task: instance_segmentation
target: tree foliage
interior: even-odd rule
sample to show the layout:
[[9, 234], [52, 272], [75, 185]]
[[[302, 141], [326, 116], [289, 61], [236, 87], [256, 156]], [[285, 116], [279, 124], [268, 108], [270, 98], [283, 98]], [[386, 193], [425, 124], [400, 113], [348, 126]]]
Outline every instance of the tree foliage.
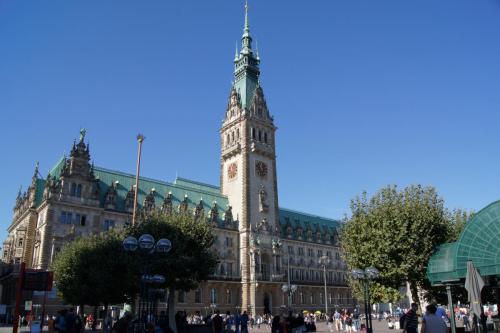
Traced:
[[433, 187], [424, 187], [416, 185], [400, 190], [395, 186], [388, 186], [383, 188], [372, 197], [368, 198], [366, 192], [352, 200], [351, 205], [352, 216], [347, 220], [341, 232], [341, 245], [345, 254], [345, 259], [349, 268], [365, 268], [371, 266], [378, 268], [380, 272], [380, 276], [378, 280], [380, 287], [373, 287], [372, 295], [378, 299], [391, 299], [395, 292], [408, 280], [413, 295], [417, 295], [417, 287], [425, 285], [426, 271], [425, 267], [429, 258], [436, 246], [448, 240], [450, 236], [450, 219], [442, 199]]
[[[56, 257], [53, 263], [53, 268], [58, 289], [64, 301], [71, 304], [80, 305], [85, 305], [115, 304], [129, 301], [136, 296], [139, 289], [140, 279], [146, 265], [150, 268], [148, 274], [162, 274], [166, 279], [164, 286], [158, 286], [172, 290], [190, 290], [196, 287], [200, 281], [206, 280], [213, 272], [217, 263], [217, 257], [212, 248], [215, 239], [211, 225], [194, 221], [192, 216], [172, 214], [167, 215], [156, 213], [135, 226], [129, 226], [118, 232], [110, 232], [78, 239], [67, 244]], [[127, 236], [139, 236], [146, 233], [151, 234], [157, 241], [161, 238], [168, 238], [172, 243], [172, 250], [166, 254], [156, 254], [150, 255], [139, 250], [132, 252], [126, 252], [123, 248], [123, 239]]]
[[197, 287], [199, 282], [208, 279], [209, 275], [213, 273], [217, 262], [217, 256], [212, 248], [215, 238], [212, 228], [209, 224], [195, 221], [192, 217], [184, 214], [168, 214], [156, 213], [135, 226], [131, 226], [125, 230], [125, 235], [131, 235], [137, 238], [144, 234], [150, 234], [154, 237], [156, 241], [162, 238], [168, 238], [172, 244], [172, 249], [166, 254], [153, 256], [149, 258], [153, 274], [163, 274], [166, 279], [165, 286], [179, 290], [188, 291]]
[[58, 290], [66, 303], [78, 305], [103, 305], [125, 302], [127, 298], [126, 294], [131, 295], [137, 291], [137, 263], [130, 260], [129, 256], [122, 250], [122, 239], [119, 234], [111, 232], [104, 234], [96, 235], [77, 239], [64, 246], [62, 251], [58, 253], [52, 265]]

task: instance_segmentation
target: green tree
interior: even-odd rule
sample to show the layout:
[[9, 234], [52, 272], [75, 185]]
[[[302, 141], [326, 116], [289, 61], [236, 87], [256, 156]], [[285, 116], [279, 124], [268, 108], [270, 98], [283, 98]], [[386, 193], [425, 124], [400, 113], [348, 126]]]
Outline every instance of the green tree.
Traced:
[[427, 262], [435, 247], [449, 239], [450, 229], [449, 216], [441, 198], [433, 187], [424, 187], [417, 185], [408, 187], [400, 191], [396, 186], [388, 186], [380, 190], [373, 197], [368, 198], [366, 192], [352, 200], [351, 205], [352, 216], [346, 220], [341, 232], [341, 245], [349, 268], [362, 268], [373, 266], [379, 269], [380, 275], [377, 281], [381, 287], [374, 286], [372, 293], [379, 299], [394, 299], [395, 291], [408, 280], [413, 295], [417, 295], [418, 287], [422, 287], [426, 282], [425, 267]]
[[157, 241], [161, 238], [168, 238], [172, 244], [172, 248], [169, 253], [162, 255], [148, 256], [152, 274], [162, 274], [166, 278], [165, 285], [170, 290], [168, 299], [171, 328], [175, 331], [175, 318], [174, 298], [176, 290], [188, 291], [198, 287], [199, 282], [206, 280], [214, 272], [217, 262], [217, 256], [212, 246], [215, 240], [213, 229], [209, 224], [195, 221], [192, 216], [184, 214], [168, 214], [156, 213], [134, 226], [129, 227], [124, 233], [138, 238], [143, 234], [151, 234]]
[[449, 235], [447, 242], [454, 242], [458, 240], [467, 222], [473, 217], [474, 213], [473, 211], [468, 212], [464, 210], [460, 209], [455, 209], [450, 213], [451, 231]]
[[60, 294], [66, 303], [78, 305], [89, 305], [96, 306], [102, 304], [106, 306], [127, 301], [127, 294], [132, 295], [138, 290], [135, 282], [138, 278], [138, 263], [131, 261], [129, 256], [122, 250], [122, 238], [118, 233], [111, 232], [77, 239], [65, 245], [55, 258], [52, 267], [55, 273], [55, 280]]

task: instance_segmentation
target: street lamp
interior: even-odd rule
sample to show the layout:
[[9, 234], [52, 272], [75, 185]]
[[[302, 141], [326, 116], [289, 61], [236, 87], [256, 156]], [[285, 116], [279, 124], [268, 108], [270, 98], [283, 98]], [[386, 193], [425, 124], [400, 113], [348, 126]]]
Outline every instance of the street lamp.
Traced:
[[281, 290], [282, 288], [283, 293], [287, 294], [288, 298], [288, 309], [291, 310], [292, 306], [292, 295], [296, 292], [298, 288], [297, 285], [292, 285], [291, 283], [290, 264], [290, 257], [288, 257], [288, 265], [287, 284], [282, 285]]
[[380, 272], [374, 267], [369, 267], [363, 270], [356, 268], [351, 271], [351, 276], [352, 274], [353, 279], [358, 280], [363, 284], [364, 291], [365, 313], [365, 320], [367, 329], [367, 333], [373, 333], [372, 321], [371, 314], [370, 295], [369, 290], [369, 283], [377, 278]]
[[327, 286], [326, 271], [326, 267], [330, 262], [330, 260], [328, 256], [321, 256], [318, 261], [319, 264], [322, 265], [324, 274], [324, 290], [325, 310], [325, 317], [329, 316], [328, 315], [328, 309], [327, 290]]
[[[155, 304], [155, 296], [160, 294], [161, 290], [152, 288], [149, 285], [160, 285], [165, 283], [165, 276], [158, 274], [151, 275], [151, 266], [148, 260], [143, 261], [142, 273], [140, 281], [140, 293], [138, 313], [141, 324], [149, 318], [143, 318], [143, 311], [147, 311], [147, 315], [152, 312], [156, 312], [154, 308]], [[138, 239], [132, 236], [126, 237], [122, 242], [124, 250], [128, 252], [134, 252], [138, 250], [139, 253], [147, 258], [157, 254], [166, 254], [171, 250], [172, 246], [170, 240], [163, 238], [156, 242], [153, 236], [149, 234], [143, 234]]]

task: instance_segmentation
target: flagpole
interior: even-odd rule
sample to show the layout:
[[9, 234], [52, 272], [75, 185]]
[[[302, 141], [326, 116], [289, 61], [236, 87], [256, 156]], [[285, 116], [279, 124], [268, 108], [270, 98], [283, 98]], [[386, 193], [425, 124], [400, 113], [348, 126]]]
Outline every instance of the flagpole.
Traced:
[[136, 167], [136, 176], [134, 194], [134, 205], [133, 210], [132, 225], [135, 225], [136, 221], [136, 215], [138, 199], [139, 184], [140, 164], [141, 158], [142, 144], [145, 138], [140, 132], [137, 136], [138, 146], [137, 166]]

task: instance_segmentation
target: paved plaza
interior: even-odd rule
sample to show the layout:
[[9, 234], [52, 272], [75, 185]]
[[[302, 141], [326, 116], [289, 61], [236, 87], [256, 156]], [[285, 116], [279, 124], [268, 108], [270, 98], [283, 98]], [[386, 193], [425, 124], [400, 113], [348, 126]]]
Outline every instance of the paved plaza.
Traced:
[[[383, 322], [374, 321], [373, 324], [374, 329], [374, 333], [382, 333], [401, 332], [401, 330], [396, 330], [396, 331], [388, 329], [386, 322], [382, 321]], [[255, 325], [253, 329], [249, 329], [249, 333], [270, 333], [270, 328], [266, 325], [261, 325], [261, 327], [259, 330]], [[321, 323], [317, 323], [317, 333], [331, 333], [327, 327], [324, 322], [319, 322]], [[0, 333], [12, 333], [12, 326], [6, 326], [4, 327], [0, 327]], [[29, 328], [24, 327], [18, 332], [29, 332]], [[102, 332], [100, 329], [95, 332]], [[334, 330], [333, 332], [343, 333]], [[47, 332], [46, 327], [43, 332]], [[85, 331], [90, 333], [90, 330]], [[365, 332], [364, 330], [360, 332]]]

